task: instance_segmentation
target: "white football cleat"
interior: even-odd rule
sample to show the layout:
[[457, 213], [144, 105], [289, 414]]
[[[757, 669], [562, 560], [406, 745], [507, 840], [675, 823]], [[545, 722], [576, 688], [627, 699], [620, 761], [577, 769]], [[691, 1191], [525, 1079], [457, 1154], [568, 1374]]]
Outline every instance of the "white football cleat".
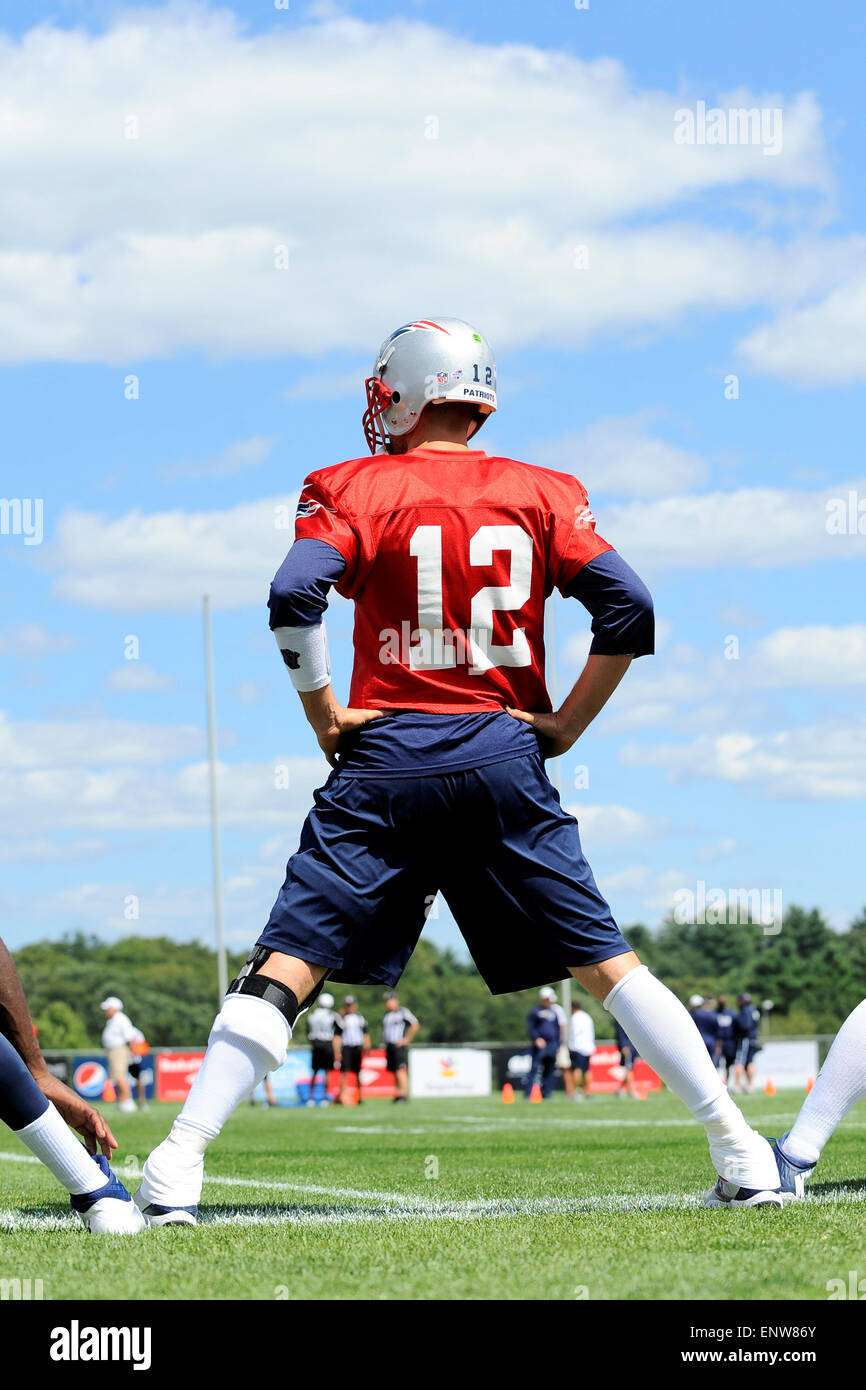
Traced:
[[107, 1159], [102, 1155], [94, 1155], [94, 1160], [104, 1176], [108, 1177], [108, 1183], [90, 1193], [69, 1196], [73, 1210], [77, 1212], [87, 1230], [94, 1234], [129, 1235], [139, 1234], [145, 1230], [146, 1222], [127, 1190], [111, 1170]]
[[719, 1177], [715, 1187], [704, 1194], [703, 1203], [707, 1208], [743, 1208], [765, 1206], [781, 1207], [784, 1203], [779, 1188], [758, 1190], [741, 1187], [736, 1181], [729, 1181]]

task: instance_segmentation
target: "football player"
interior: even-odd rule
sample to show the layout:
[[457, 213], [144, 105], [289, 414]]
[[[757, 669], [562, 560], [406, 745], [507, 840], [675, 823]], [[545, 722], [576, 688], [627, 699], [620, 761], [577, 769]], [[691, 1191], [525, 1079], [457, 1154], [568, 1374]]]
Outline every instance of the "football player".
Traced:
[[[370, 455], [311, 472], [300, 495], [294, 544], [272, 583], [269, 624], [318, 742], [334, 770], [316, 796], [269, 920], [215, 1022], [204, 1063], [169, 1136], [148, 1158], [137, 1200], [153, 1223], [194, 1222], [207, 1146], [265, 1071], [281, 1064], [299, 1014], [311, 1005], [325, 980], [395, 986], [417, 942], [430, 904], [441, 890], [492, 993], [522, 990], [572, 974], [621, 1023], [649, 1064], [706, 1129], [719, 1182], [706, 1199], [713, 1206], [782, 1205], [774, 1156], [728, 1095], [684, 1006], [640, 962], [623, 937], [582, 853], [576, 820], [562, 809], [543, 762], [568, 751], [610, 698], [634, 658], [654, 651], [652, 601], [640, 579], [596, 531], [586, 492], [577, 478], [478, 449], [477, 434], [497, 406], [496, 364], [484, 335], [456, 317], [407, 322], [384, 341], [368, 381], [363, 427]], [[584, 670], [559, 710], [552, 710], [545, 684], [544, 605], [554, 589], [587, 607], [595, 634]], [[330, 587], [354, 602], [354, 668], [347, 707], [332, 688], [323, 617]]]
[[[118, 1143], [101, 1115], [48, 1071], [36, 1041], [32, 1021], [15, 967], [5, 946], [0, 939], [0, 1118], [15, 1135], [50, 1171], [70, 1195], [71, 1205], [90, 1232], [107, 1234], [138, 1234], [147, 1224], [124, 1187], [113, 1174], [107, 1161]], [[68, 1125], [84, 1137], [86, 1147], [75, 1138]]]
[[796, 1199], [804, 1198], [806, 1182], [814, 1171], [825, 1145], [842, 1119], [857, 1103], [866, 1098], [866, 1001], [862, 1001], [845, 1021], [831, 1046], [814, 1086], [809, 1093], [791, 1130], [774, 1143], [783, 1194]]

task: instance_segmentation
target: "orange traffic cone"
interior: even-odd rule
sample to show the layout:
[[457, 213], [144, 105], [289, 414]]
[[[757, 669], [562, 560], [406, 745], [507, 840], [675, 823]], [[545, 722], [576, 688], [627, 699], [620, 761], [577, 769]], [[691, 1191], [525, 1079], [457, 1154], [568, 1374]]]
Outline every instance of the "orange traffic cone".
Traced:
[[775, 1084], [771, 1078], [768, 1078], [764, 1087], [764, 1093], [769, 1096], [774, 1096], [776, 1093], [776, 1088]]
[[507, 1082], [502, 1086], [502, 1102], [505, 1104], [514, 1104], [515, 1100], [513, 1086], [511, 1083]]
[[540, 1085], [536, 1082], [531, 1089], [529, 1098], [531, 1103], [541, 1103], [543, 1099]]
[[814, 1077], [809, 1076], [807, 1080], [805, 1090], [807, 1095], [810, 1092], [814, 1085]]

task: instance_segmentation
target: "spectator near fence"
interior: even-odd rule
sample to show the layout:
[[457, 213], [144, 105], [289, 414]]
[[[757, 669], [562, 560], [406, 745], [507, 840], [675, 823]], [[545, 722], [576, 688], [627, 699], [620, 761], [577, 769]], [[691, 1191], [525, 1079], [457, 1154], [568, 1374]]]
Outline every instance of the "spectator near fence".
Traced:
[[[107, 1017], [102, 1036], [102, 1045], [107, 1054], [109, 1076], [115, 1087], [119, 1110], [123, 1112], [134, 1112], [136, 1108], [129, 1081], [129, 1071], [134, 1058], [130, 1045], [144, 1043], [144, 1035], [132, 1023], [128, 1016], [123, 1012], [123, 1002], [116, 996], [109, 996], [99, 1005]], [[146, 1109], [146, 1102], [142, 1098], [142, 1087], [139, 1091], [141, 1107]]]
[[571, 1093], [575, 1099], [585, 1099], [589, 1093], [590, 1077], [590, 1061], [595, 1048], [595, 1029], [593, 1020], [578, 1000], [572, 1000], [572, 1014], [568, 1028], [568, 1045], [572, 1083]]

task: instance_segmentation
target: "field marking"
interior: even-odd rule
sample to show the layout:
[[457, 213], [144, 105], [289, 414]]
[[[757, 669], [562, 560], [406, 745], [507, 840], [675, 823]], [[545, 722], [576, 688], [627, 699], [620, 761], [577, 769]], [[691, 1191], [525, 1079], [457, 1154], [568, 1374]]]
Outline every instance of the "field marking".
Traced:
[[[631, 1215], [655, 1212], [704, 1210], [700, 1196], [693, 1193], [599, 1195], [582, 1198], [559, 1198], [553, 1197], [494, 1199], [483, 1206], [477, 1202], [444, 1201], [426, 1206], [386, 1203], [378, 1208], [277, 1209], [264, 1207], [247, 1210], [201, 1210], [199, 1224], [203, 1227], [302, 1227], [367, 1225], [394, 1222], [407, 1224], [449, 1221], [470, 1222], [544, 1216]], [[35, 1232], [81, 1230], [78, 1218], [73, 1213], [23, 1212], [0, 1208], [0, 1231]], [[810, 1198], [805, 1205], [851, 1205], [866, 1203], [866, 1192], [834, 1189]]]
[[[600, 1128], [696, 1128], [698, 1122], [687, 1117], [667, 1120], [657, 1119], [652, 1120], [578, 1117], [571, 1119], [556, 1117], [508, 1117], [473, 1118], [470, 1133], [497, 1132], [507, 1129], [554, 1128], [566, 1129], [578, 1135], [585, 1129]], [[409, 1126], [384, 1121], [379, 1123], [360, 1121], [356, 1124], [346, 1123], [328, 1127], [332, 1132], [352, 1134], [425, 1134], [438, 1131], [440, 1120], [434, 1122]], [[791, 1113], [760, 1116], [761, 1129], [774, 1124], [791, 1123]], [[464, 1123], [464, 1117], [444, 1117], [453, 1123]], [[866, 1123], [852, 1122], [847, 1128], [866, 1128]]]
[[[367, 1224], [380, 1221], [417, 1222], [452, 1220], [463, 1221], [556, 1215], [624, 1214], [658, 1211], [703, 1209], [700, 1193], [639, 1193], [603, 1194], [574, 1198], [550, 1196], [503, 1198], [435, 1199], [407, 1194], [219, 1175], [205, 1179], [205, 1185], [257, 1191], [302, 1193], [378, 1203], [376, 1207], [332, 1207], [282, 1210], [264, 1207], [250, 1211], [203, 1210], [199, 1216], [201, 1225], [226, 1226], [290, 1225], [301, 1226]], [[62, 1230], [78, 1228], [78, 1218], [72, 1213], [21, 1212], [0, 1208], [0, 1230]], [[807, 1205], [861, 1204], [866, 1201], [866, 1190], [835, 1188], [808, 1197]], [[35, 1156], [0, 1152], [0, 1162], [40, 1164]], [[138, 1171], [122, 1173], [126, 1178], [140, 1177]]]

